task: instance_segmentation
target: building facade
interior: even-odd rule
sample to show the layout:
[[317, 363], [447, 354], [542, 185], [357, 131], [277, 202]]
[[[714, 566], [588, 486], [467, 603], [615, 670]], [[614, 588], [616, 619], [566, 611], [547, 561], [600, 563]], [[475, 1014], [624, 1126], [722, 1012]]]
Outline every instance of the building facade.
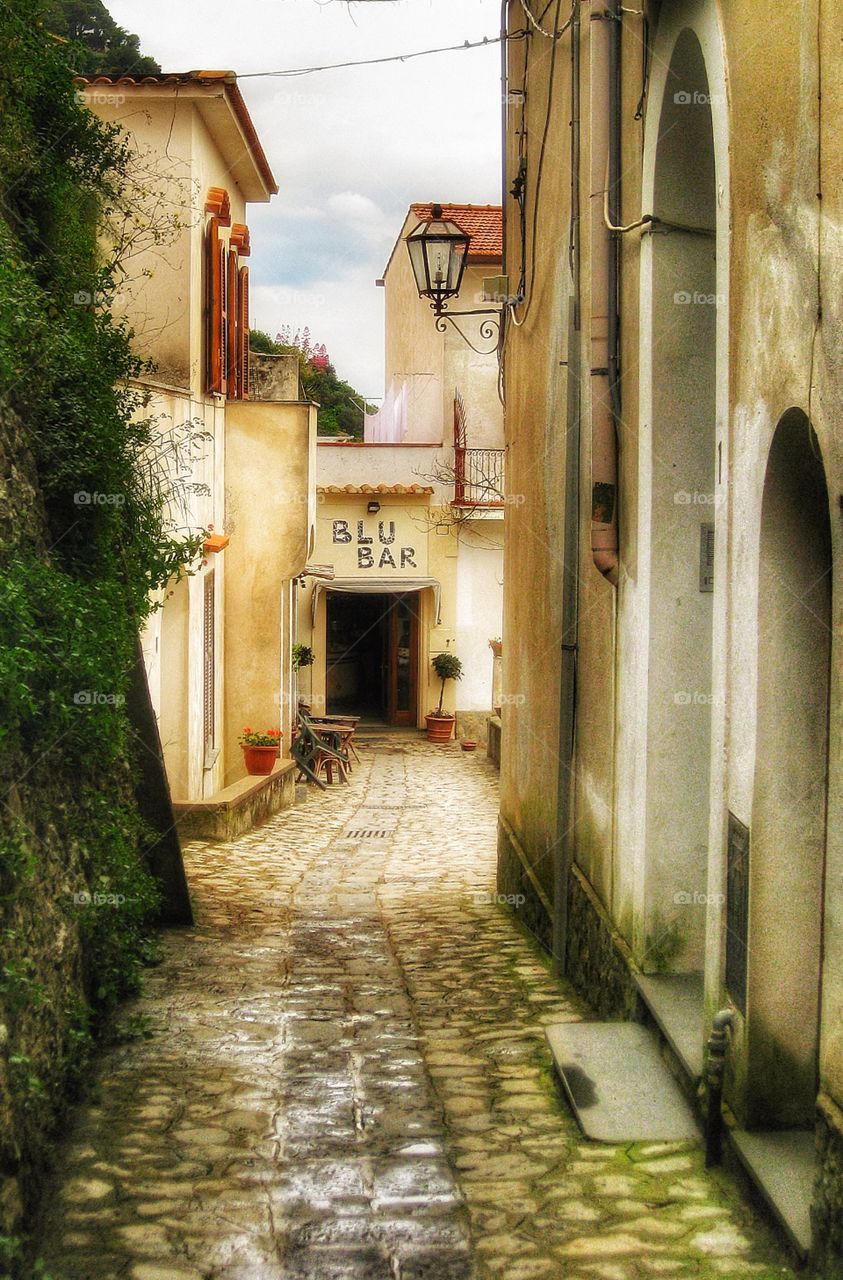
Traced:
[[[495, 342], [486, 335], [481, 316], [461, 320], [462, 334], [451, 326], [436, 327], [429, 306], [418, 297], [404, 242], [409, 231], [431, 217], [431, 205], [412, 205], [383, 276], [386, 316], [386, 397], [381, 411], [366, 418], [364, 442], [320, 440], [317, 453], [318, 502], [314, 561], [330, 568], [334, 579], [309, 578], [300, 598], [298, 637], [315, 651], [315, 662], [299, 683], [301, 697], [332, 712], [355, 711], [374, 721], [418, 727], [439, 699], [439, 684], [430, 664], [437, 651], [452, 650], [463, 660], [463, 678], [446, 689], [446, 708], [457, 713], [457, 734], [483, 740], [492, 703], [493, 655], [488, 642], [500, 637], [503, 582], [504, 444]], [[462, 290], [453, 310], [479, 308], [483, 279], [500, 271], [502, 214], [498, 207], [451, 205], [443, 208], [472, 237]]]
[[136, 352], [152, 364], [141, 380], [157, 430], [157, 456], [151, 459], [177, 533], [208, 532], [194, 572], [172, 584], [141, 638], [173, 798], [178, 805], [209, 800], [246, 775], [238, 739], [243, 727], [283, 729], [285, 749], [290, 741], [295, 589], [312, 545], [315, 515], [315, 407], [298, 399], [298, 387], [278, 392], [260, 378], [255, 399], [249, 345], [249, 202], [268, 202], [278, 189], [232, 72], [196, 73], [82, 81], [79, 88], [91, 110], [126, 131], [132, 154], [125, 208], [115, 214], [113, 232], [124, 274], [118, 293], [109, 303], [133, 327]]
[[[526, 496], [506, 520], [504, 691], [503, 742], [499, 874], [501, 890], [524, 894], [523, 918], [577, 985], [607, 1014], [647, 1008], [677, 1046], [692, 1087], [702, 1071], [703, 1048], [717, 1010], [732, 1011], [725, 1092], [739, 1154], [751, 1145], [742, 1135], [778, 1134], [784, 1166], [807, 1171], [811, 1213], [792, 1232], [830, 1277], [843, 1267], [843, 878], [840, 685], [841, 301], [841, 145], [835, 128], [842, 83], [839, 34], [831, 13], [811, 2], [778, 14], [745, 1], [663, 0], [631, 10], [616, 3], [557, 6], [507, 48], [506, 268], [526, 296], [511, 312], [504, 343], [508, 489]], [[524, 30], [524, 6], [510, 4], [511, 33]]]

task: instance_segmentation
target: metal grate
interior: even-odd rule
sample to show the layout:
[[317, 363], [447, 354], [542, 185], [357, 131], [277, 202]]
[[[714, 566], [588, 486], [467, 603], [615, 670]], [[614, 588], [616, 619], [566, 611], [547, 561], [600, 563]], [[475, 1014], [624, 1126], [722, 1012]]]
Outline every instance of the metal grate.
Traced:
[[729, 812], [727, 868], [726, 935], [726, 989], [741, 1013], [746, 1014], [748, 952], [749, 862], [749, 829]]
[[376, 838], [383, 839], [395, 833], [382, 829], [367, 829], [360, 829], [350, 830], [345, 833], [343, 839], [367, 839]]

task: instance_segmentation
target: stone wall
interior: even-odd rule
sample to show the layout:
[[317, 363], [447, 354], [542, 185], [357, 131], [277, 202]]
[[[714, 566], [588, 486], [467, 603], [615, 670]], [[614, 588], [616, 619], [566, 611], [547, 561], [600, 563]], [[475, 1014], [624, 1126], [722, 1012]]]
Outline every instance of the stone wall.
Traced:
[[295, 781], [296, 765], [291, 759], [277, 763], [272, 774], [265, 777], [247, 777], [232, 785], [211, 800], [194, 803], [180, 803], [173, 806], [182, 840], [202, 839], [225, 842], [232, 841], [295, 803]]
[[[50, 559], [50, 540], [37, 472], [23, 421], [0, 405], [0, 697], [4, 734], [0, 742], [0, 981], [0, 1275], [6, 1275], [40, 1196], [54, 1135], [69, 1103], [84, 1085], [95, 1036], [124, 992], [134, 987], [146, 943], [139, 937], [156, 908], [155, 889], [147, 867], [156, 814], [149, 811], [150, 828], [141, 826], [138, 792], [150, 781], [133, 757], [137, 726], [129, 723], [130, 689], [123, 670], [125, 712], [115, 695], [112, 747], [101, 758], [83, 706], [62, 736], [49, 733], [48, 702], [83, 703], [71, 690], [89, 686], [82, 657], [56, 642], [55, 619], [42, 587], [46, 581], [66, 608], [69, 574], [59, 572]], [[162, 853], [161, 871], [172, 877], [182, 872], [178, 846]], [[97, 589], [79, 582], [77, 597], [83, 609]], [[85, 735], [89, 754], [79, 755], [80, 728]], [[26, 584], [35, 582], [40, 593], [26, 598]], [[84, 625], [76, 614], [68, 625]]]
[[499, 716], [493, 716], [488, 719], [487, 728], [487, 756], [497, 767], [500, 771], [501, 763], [501, 721]]
[[633, 976], [634, 963], [627, 947], [581, 870], [574, 865], [569, 880], [568, 919], [566, 962], [568, 979], [602, 1017], [618, 1017], [640, 1020], [643, 1016], [643, 1008]]
[[537, 940], [545, 950], [550, 951], [552, 944], [552, 906], [537, 879], [530, 869], [528, 857], [517, 836], [505, 819], [501, 815], [498, 830], [497, 892], [512, 900], [514, 913], [519, 921]]
[[464, 739], [474, 739], [481, 747], [486, 745], [487, 738], [488, 712], [476, 711], [463, 711], [457, 709], [455, 733], [457, 741]]
[[843, 1112], [827, 1095], [821, 1094], [818, 1101], [817, 1116], [817, 1172], [812, 1210], [812, 1226], [816, 1243], [814, 1256], [812, 1260], [823, 1280], [838, 1280], [843, 1273]]

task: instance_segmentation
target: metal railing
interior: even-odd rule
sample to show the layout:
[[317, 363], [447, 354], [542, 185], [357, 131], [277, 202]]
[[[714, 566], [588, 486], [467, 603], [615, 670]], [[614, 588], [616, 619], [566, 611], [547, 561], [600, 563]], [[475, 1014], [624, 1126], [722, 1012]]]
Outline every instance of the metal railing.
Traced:
[[454, 466], [455, 477], [454, 494], [454, 504], [462, 506], [504, 507], [504, 469], [505, 449], [468, 448], [456, 444]]

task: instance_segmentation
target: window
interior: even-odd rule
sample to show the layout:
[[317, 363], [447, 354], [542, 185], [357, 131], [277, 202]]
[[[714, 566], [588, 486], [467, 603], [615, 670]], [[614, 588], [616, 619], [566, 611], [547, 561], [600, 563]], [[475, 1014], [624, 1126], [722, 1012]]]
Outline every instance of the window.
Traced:
[[[230, 399], [249, 398], [249, 353], [248, 340], [249, 306], [248, 298], [249, 278], [248, 269], [240, 265], [240, 259], [250, 254], [249, 228], [242, 224], [231, 225], [229, 197], [221, 188], [210, 188], [205, 207], [206, 212], [211, 214], [206, 233], [205, 256], [205, 384], [207, 392], [221, 394]], [[228, 241], [222, 240], [221, 229], [231, 226]]]

